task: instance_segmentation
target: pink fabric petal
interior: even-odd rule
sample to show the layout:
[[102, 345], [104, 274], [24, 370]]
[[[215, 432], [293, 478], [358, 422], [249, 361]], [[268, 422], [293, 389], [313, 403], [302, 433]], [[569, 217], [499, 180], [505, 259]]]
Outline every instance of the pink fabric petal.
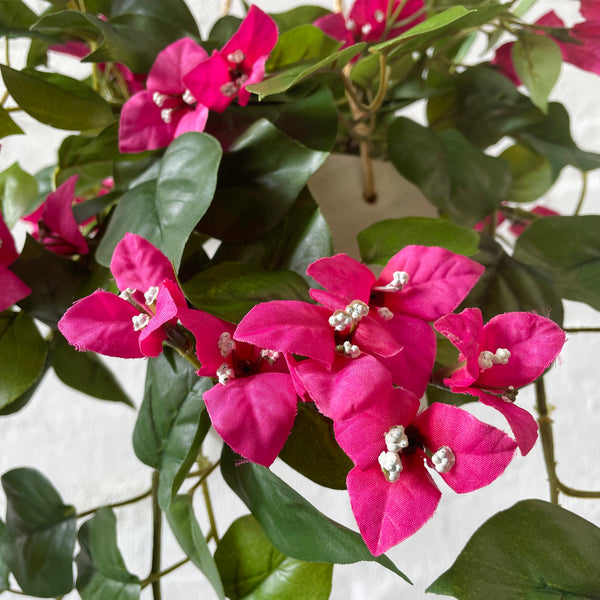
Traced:
[[319, 18], [313, 22], [313, 25], [319, 28], [327, 35], [341, 42], [344, 42], [343, 48], [350, 46], [354, 43], [354, 38], [351, 32], [346, 27], [346, 21], [344, 17], [341, 13], [332, 13]]
[[[147, 325], [141, 330], [139, 340], [140, 349], [145, 356], [158, 356], [162, 351], [162, 344], [167, 336], [163, 326], [168, 323], [175, 325], [177, 321], [176, 319], [182, 296], [176, 285], [169, 280], [165, 280], [165, 283], [172, 283], [172, 287], [170, 290], [168, 285], [161, 285], [156, 300], [156, 314], [152, 317]], [[177, 303], [179, 300], [179, 307]]]
[[23, 282], [5, 266], [0, 265], [0, 313], [31, 293], [31, 288]]
[[296, 413], [296, 392], [290, 376], [282, 373], [263, 373], [244, 378], [236, 379], [224, 385], [217, 384], [203, 395], [213, 426], [226, 443], [235, 451], [251, 461], [267, 466], [273, 462], [281, 450], [292, 428]]
[[380, 320], [367, 315], [360, 322], [353, 336], [353, 342], [364, 351], [382, 357], [387, 358], [395, 356], [402, 351], [402, 346], [398, 344], [396, 339]]
[[[355, 0], [349, 14], [349, 21], [354, 22], [356, 27], [356, 37], [362, 41], [376, 41], [380, 39], [385, 29], [385, 20], [377, 20], [375, 16], [376, 11], [380, 11], [385, 17], [390, 0]], [[366, 34], [361, 30], [364, 25], [369, 26]], [[400, 3], [396, 0], [394, 8]]]
[[378, 398], [386, 394], [391, 387], [391, 374], [381, 363], [371, 356], [363, 354], [354, 359], [337, 356], [330, 369], [318, 361], [308, 360], [300, 362], [297, 367], [296, 371], [306, 390], [321, 412], [332, 419], [345, 419], [367, 408]]
[[[443, 446], [448, 446], [453, 452], [457, 461], [447, 473], [441, 473], [442, 477], [455, 492], [462, 493], [473, 491], [489, 484], [502, 474], [512, 459], [516, 448], [515, 442], [500, 430], [478, 420], [466, 411], [451, 405], [434, 403], [417, 417], [414, 423], [422, 437], [423, 443], [433, 454]], [[430, 467], [434, 465], [429, 461]]]
[[228, 64], [218, 51], [214, 51], [210, 57], [200, 63], [190, 72], [183, 79], [185, 85], [190, 91], [199, 103], [207, 107], [211, 110], [221, 112], [225, 110], [233, 100], [234, 96], [226, 96], [221, 91], [221, 87], [231, 82]]
[[584, 19], [588, 21], [596, 23], [600, 22], [600, 0], [580, 0], [580, 12]]
[[375, 277], [369, 268], [345, 254], [338, 254], [334, 256], [322, 258], [312, 263], [307, 270], [307, 274], [332, 294], [348, 301], [359, 300], [368, 304], [372, 287], [376, 281]]
[[132, 318], [138, 315], [139, 311], [126, 301], [111, 293], [99, 290], [77, 302], [69, 308], [58, 323], [58, 328], [70, 344], [80, 351], [90, 351], [109, 356], [125, 358], [140, 358], [144, 356], [139, 346], [138, 340], [140, 334], [133, 329]]
[[499, 69], [502, 74], [512, 81], [515, 86], [521, 85], [521, 81], [516, 72], [512, 59], [512, 48], [515, 42], [507, 42], [496, 49], [494, 58], [491, 60], [491, 64]]
[[443, 248], [419, 246], [407, 246], [393, 257], [387, 264], [378, 280], [377, 285], [382, 286], [391, 282], [395, 271], [403, 271], [409, 274], [409, 282], [401, 291], [384, 293], [385, 299], [384, 304], [393, 312], [399, 312], [420, 318], [426, 321], [432, 321], [454, 310], [466, 296], [484, 271], [484, 267], [471, 259], [453, 253]]
[[370, 551], [377, 556], [406, 539], [417, 531], [433, 516], [441, 495], [424, 466], [421, 452], [411, 455], [402, 456], [403, 470], [397, 481], [390, 483], [386, 480], [378, 465], [364, 471], [355, 467], [348, 473], [347, 486], [353, 512], [361, 534]]
[[349, 303], [347, 299], [339, 297], [324, 290], [316, 289], [310, 289], [309, 293], [312, 299], [326, 307], [332, 311], [339, 310], [345, 310]]
[[259, 57], [253, 64], [247, 80], [242, 85], [238, 93], [238, 104], [241, 106], [246, 106], [250, 98], [251, 94], [246, 88], [246, 86], [262, 81], [264, 78], [266, 61], [268, 57], [266, 54], [265, 56]]
[[563, 53], [564, 60], [582, 69], [596, 74], [600, 74], [600, 37], [598, 33], [600, 26], [600, 18], [596, 15], [594, 22], [589, 22], [577, 23], [571, 28], [570, 33], [579, 43], [571, 43], [559, 44]]
[[9, 265], [17, 259], [18, 255], [12, 235], [5, 222], [0, 212], [0, 265], [7, 266]]
[[111, 270], [114, 275], [118, 288], [122, 291], [129, 287], [145, 293], [151, 286], [159, 286], [164, 279], [177, 280], [172, 264], [164, 254], [144, 238], [136, 234], [126, 233], [124, 237], [116, 246], [111, 262]]
[[325, 308], [298, 301], [272, 301], [254, 306], [238, 325], [235, 334], [235, 339], [253, 344], [261, 348], [309, 357], [330, 365], [335, 357], [335, 345], [333, 331], [328, 322], [331, 313]]
[[207, 107], [198, 104], [194, 110], [182, 110], [182, 115], [175, 129], [174, 137], [177, 137], [189, 131], [203, 132], [208, 118], [209, 111]]

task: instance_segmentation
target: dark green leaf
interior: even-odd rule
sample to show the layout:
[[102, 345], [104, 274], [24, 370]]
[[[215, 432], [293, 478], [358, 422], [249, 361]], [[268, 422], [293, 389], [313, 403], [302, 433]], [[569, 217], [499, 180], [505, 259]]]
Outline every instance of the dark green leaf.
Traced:
[[110, 508], [100, 508], [93, 517], [81, 526], [78, 536], [80, 551], [76, 558], [78, 573], [76, 586], [82, 600], [134, 600], [139, 599], [141, 588], [139, 579], [128, 572], [117, 545], [116, 517]]
[[428, 405], [435, 403], [451, 404], [456, 406], [460, 406], [467, 403], [477, 401], [477, 397], [466, 394], [460, 394], [454, 393], [446, 389], [439, 388], [432, 385], [427, 385], [426, 396]]
[[31, 388], [42, 373], [47, 353], [47, 346], [30, 316], [24, 312], [14, 312], [6, 311], [0, 314], [0, 363], [2, 367], [2, 375], [0, 379], [0, 409], [7, 407]]
[[137, 457], [144, 463], [157, 469], [160, 474], [158, 494], [159, 504], [164, 511], [168, 508], [173, 497], [181, 485], [190, 467], [196, 459], [199, 447], [207, 432], [210, 424], [201, 395], [213, 385], [209, 378], [199, 378], [190, 364], [175, 352], [165, 348], [164, 352], [156, 358], [149, 359], [146, 378], [145, 393], [133, 434], [133, 446]]
[[98, 41], [102, 36], [102, 22], [96, 15], [76, 10], [60, 10], [43, 14], [33, 27], [34, 30], [48, 35], [52, 35], [56, 34], [63, 35], [67, 34], [85, 40], [89, 40]]
[[479, 237], [476, 232], [471, 229], [454, 224], [446, 220], [421, 217], [407, 217], [398, 219], [390, 219], [376, 223], [358, 234], [358, 241], [362, 258], [365, 263], [385, 265], [391, 257], [404, 247], [412, 244], [443, 247], [455, 253], [470, 256], [477, 252]]
[[272, 544], [281, 552], [290, 557], [310, 562], [322, 562], [338, 564], [347, 564], [365, 560], [377, 562], [403, 578], [409, 581], [385, 555], [374, 557], [369, 551], [359, 534], [331, 520], [317, 510], [300, 495], [265, 467], [238, 458], [225, 446], [221, 459], [221, 471], [227, 483], [249, 508], [258, 521]]
[[30, 36], [29, 27], [36, 21], [37, 16], [25, 3], [20, 0], [4, 0], [0, 5], [0, 37], [11, 37]]
[[84, 83], [63, 75], [46, 73], [32, 70], [16, 71], [5, 65], [0, 65], [0, 68], [6, 87], [20, 108], [39, 121], [58, 129], [75, 130], [90, 130], [101, 129], [113, 121], [114, 117], [110, 105], [90, 87]]
[[4, 108], [0, 106], [0, 138], [5, 137], [12, 135], [22, 134], [23, 130], [16, 124], [10, 116], [9, 112]]
[[15, 162], [7, 169], [0, 173], [0, 196], [2, 208], [2, 214], [6, 225], [10, 228], [14, 227], [19, 218], [32, 212], [36, 202], [38, 191], [38, 184], [35, 177], [25, 171]]
[[515, 249], [514, 257], [535, 267], [540, 267], [550, 274], [562, 297], [586, 303], [598, 310], [600, 309], [600, 238], [598, 234], [600, 223], [600, 215], [586, 215], [584, 216], [546, 217], [533, 222], [518, 239]]
[[219, 48], [225, 44], [233, 35], [238, 29], [242, 21], [241, 18], [231, 15], [227, 15], [218, 19], [213, 26], [209, 34], [208, 41], [209, 43], [213, 43], [215, 48]]
[[62, 336], [57, 334], [52, 343], [53, 368], [56, 374], [63, 383], [81, 392], [100, 399], [125, 403], [130, 406], [134, 406], [132, 401], [125, 392], [113, 374], [95, 353], [87, 352], [80, 352], [74, 349]]
[[219, 598], [224, 599], [225, 595], [217, 566], [195, 516], [191, 497], [187, 495], [179, 495], [174, 497], [166, 513], [169, 524], [174, 535], [183, 550], [193, 563], [207, 577]]
[[312, 563], [300, 561], [286, 556], [273, 547], [252, 514], [238, 518], [231, 526], [219, 543], [215, 556], [225, 587], [226, 595], [232, 600], [326, 600], [330, 595], [333, 565], [324, 563]]
[[194, 306], [229, 322], [237, 322], [256, 304], [272, 300], [309, 300], [307, 282], [299, 275], [291, 271], [270, 271], [249, 265], [233, 263], [222, 263], [195, 276], [183, 286], [186, 296]]
[[[9, 569], [2, 557], [0, 553], [0, 593], [8, 589], [8, 583]], [[0, 549], [4, 538], [5, 530], [5, 526], [4, 522], [0, 519]]]
[[289, 210], [310, 177], [325, 160], [327, 153], [309, 149], [284, 134], [266, 120], [260, 119], [245, 132], [224, 156], [219, 173], [219, 184], [213, 201], [198, 227], [200, 231], [226, 241], [238, 242], [257, 239], [277, 225]]
[[334, 489], [346, 489], [346, 475], [352, 467], [352, 463], [336, 442], [333, 430], [333, 422], [316, 410], [313, 403], [298, 402], [297, 413], [292, 430], [278, 457], [304, 476], [321, 485]]
[[436, 580], [426, 591], [438, 594], [452, 595], [460, 600], [505, 600], [509, 598], [524, 598], [536, 600], [565, 598], [587, 600], [600, 600], [600, 571], [597, 566], [600, 553], [600, 528], [559, 506], [539, 500], [525, 500], [493, 516], [475, 532], [451, 568]]
[[285, 12], [272, 14], [270, 15], [277, 24], [280, 35], [293, 28], [306, 24], [311, 24], [317, 19], [331, 12], [323, 7], [313, 6], [300, 6]]
[[2, 475], [2, 484], [7, 498], [7, 512], [5, 533], [0, 548], [2, 556], [21, 588], [26, 594], [39, 597], [54, 597], [68, 593], [73, 587], [72, 563], [76, 532], [75, 511], [73, 507], [64, 504], [61, 498], [50, 482], [38, 471], [28, 468], [17, 468]]
[[554, 180], [550, 163], [545, 157], [524, 146], [516, 144], [506, 149], [500, 156], [509, 163], [512, 173], [512, 182], [506, 200], [514, 202], [531, 202], [541, 197], [553, 184]]
[[506, 254], [500, 245], [486, 236], [482, 236], [480, 244], [480, 253], [473, 257], [487, 268], [463, 303], [462, 307], [479, 306], [486, 321], [498, 314], [514, 311], [532, 311], [551, 318], [560, 325], [563, 319], [563, 310], [562, 303], [555, 284], [545, 271], [522, 263]]
[[77, 262], [51, 252], [28, 235], [21, 256], [11, 265], [11, 269], [23, 281], [32, 288], [32, 293], [18, 303], [20, 307], [27, 311], [34, 317], [54, 328], [59, 320], [77, 297], [77, 291], [88, 275], [87, 269]]
[[100, 264], [109, 265], [115, 247], [127, 232], [137, 233], [161, 250], [174, 264], [177, 271], [187, 238], [207, 209], [212, 200], [217, 178], [217, 170], [221, 156], [221, 146], [214, 138], [204, 133], [188, 132], [178, 137], [168, 148], [161, 162], [157, 180], [143, 183], [127, 192], [122, 198], [112, 217], [110, 224], [95, 256]]

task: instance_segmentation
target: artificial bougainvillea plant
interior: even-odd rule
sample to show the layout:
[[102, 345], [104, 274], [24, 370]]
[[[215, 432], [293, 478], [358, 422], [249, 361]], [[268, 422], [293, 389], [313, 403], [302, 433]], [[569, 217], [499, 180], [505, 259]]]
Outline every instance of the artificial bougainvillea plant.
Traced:
[[[8, 510], [0, 526], [0, 591], [59, 598], [75, 589], [84, 600], [135, 600], [147, 585], [160, 600], [160, 579], [190, 560], [210, 582], [217, 598], [328, 598], [333, 564], [372, 560], [397, 573], [399, 598], [409, 579], [384, 553], [418, 532], [443, 509], [442, 488], [465, 494], [493, 484], [508, 469], [518, 469], [536, 443], [543, 446], [554, 505], [560, 492], [598, 499], [600, 492], [569, 489], [557, 479], [543, 380], [564, 346], [562, 298], [581, 301], [600, 311], [598, 216], [559, 215], [540, 201], [568, 164], [584, 173], [600, 167], [600, 155], [580, 149], [571, 138], [568, 111], [549, 97], [564, 60], [594, 76], [600, 73], [600, 0], [578, 0], [580, 20], [570, 28], [553, 11], [528, 21], [535, 0], [360, 0], [328, 7], [304, 6], [271, 15], [248, 3], [241, 18], [224, 13], [204, 38], [185, 0], [49, 0], [37, 14], [22, 0], [0, 3], [0, 31], [7, 41], [7, 62], [0, 67], [6, 91], [0, 109], [0, 136], [25, 134], [11, 115], [22, 110], [44, 124], [69, 131], [54, 163], [36, 174], [17, 162], [0, 174], [0, 415], [16, 413], [28, 403], [50, 368], [67, 384], [99, 398], [130, 402], [98, 355], [147, 360], [146, 390], [133, 437], [135, 454], [154, 470], [151, 492], [155, 524], [164, 514], [187, 559], [161, 569], [160, 527], [155, 528], [151, 571], [142, 579], [128, 571], [117, 547], [115, 507], [142, 500], [107, 497], [107, 506], [89, 511], [64, 504], [57, 490], [34, 466], [14, 469], [1, 476]], [[600, 598], [597, 528], [550, 503], [528, 500], [495, 517], [479, 530], [452, 567], [427, 590], [460, 598], [520, 598], [541, 581], [570, 597]], [[377, 203], [374, 159], [388, 160], [437, 209], [438, 218], [385, 219], [358, 232], [360, 256], [337, 252], [329, 229], [342, 228], [353, 203]], [[359, 156], [364, 188], [342, 202], [336, 222], [326, 223], [306, 183], [333, 152]], [[254, 515], [234, 522], [227, 533], [200, 530], [190, 498], [220, 474]], [[318, 485], [347, 491], [357, 532], [326, 517], [268, 469], [279, 458]], [[90, 77], [80, 80], [46, 68], [51, 53], [70, 54], [89, 66]], [[514, 558], [528, 567], [522, 577], [477, 576], [482, 560], [510, 573]], [[8, 59], [13, 38], [30, 40], [26, 68], [15, 70]], [[256, 547], [284, 558], [301, 577], [274, 577], [282, 561], [255, 562]], [[220, 460], [210, 463], [203, 454], [203, 442], [211, 426], [224, 443]], [[537, 415], [520, 404], [519, 388], [536, 384]], [[403, 111], [417, 102], [426, 105], [426, 123], [415, 122]], [[565, 573], [534, 556], [553, 546]], [[100, 373], [95, 390], [69, 373]], [[16, 245], [11, 232], [19, 223], [29, 231], [24, 246]], [[314, 455], [323, 457], [327, 469], [315, 468]], [[562, 553], [555, 540], [579, 550]], [[484, 404], [474, 417], [470, 401]], [[494, 555], [470, 547], [496, 548]]]

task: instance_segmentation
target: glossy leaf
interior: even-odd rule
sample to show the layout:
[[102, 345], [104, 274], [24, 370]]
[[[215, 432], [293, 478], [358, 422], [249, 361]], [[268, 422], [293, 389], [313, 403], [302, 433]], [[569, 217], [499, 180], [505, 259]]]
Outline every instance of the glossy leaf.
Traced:
[[129, 573], [117, 545], [116, 517], [110, 508], [101, 508], [93, 516], [81, 526], [78, 536], [80, 551], [76, 558], [78, 573], [76, 586], [82, 600], [135, 600], [140, 597], [141, 585], [138, 577]]
[[212, 137], [204, 133], [188, 132], [174, 140], [165, 153], [160, 165], [157, 180], [145, 182], [130, 190], [124, 195], [115, 211], [95, 257], [102, 264], [108, 266], [117, 243], [122, 239], [127, 232], [137, 233], [161, 250], [174, 263], [176, 271], [188, 237], [211, 203], [216, 184], [218, 167], [221, 156], [221, 145]]
[[57, 34], [63, 36], [67, 34], [83, 40], [92, 40], [96, 41], [101, 38], [102, 22], [96, 15], [81, 11], [68, 9], [49, 12], [41, 15], [39, 19], [35, 24], [33, 28], [34, 30], [44, 34], [51, 35]]
[[276, 226], [287, 213], [310, 177], [325, 160], [327, 153], [309, 149], [284, 134], [266, 120], [260, 119], [249, 128], [224, 155], [219, 174], [219, 184], [212, 203], [198, 227], [200, 231], [222, 240], [239, 242], [257, 239]]
[[377, 223], [360, 232], [357, 237], [362, 258], [365, 263], [386, 265], [389, 259], [405, 246], [415, 244], [419, 245], [443, 247], [455, 253], [470, 256], [477, 252], [479, 237], [476, 232], [471, 229], [454, 224], [446, 220], [421, 217], [408, 217], [397, 219], [388, 219]]
[[233, 600], [326, 600], [330, 594], [333, 565], [324, 563], [312, 563], [300, 561], [286, 556], [273, 547], [265, 535], [256, 519], [251, 514], [239, 518], [233, 523], [218, 544], [215, 556], [225, 587], [227, 597]]
[[547, 217], [534, 221], [518, 239], [515, 249], [516, 258], [533, 266], [541, 268], [550, 274], [563, 298], [587, 303], [598, 311], [600, 307], [600, 240], [598, 234], [600, 223], [600, 215], [585, 215], [583, 216]]
[[[8, 589], [8, 585], [9, 569], [2, 557], [0, 552], [0, 593]], [[0, 519], [0, 549], [4, 538], [5, 530], [5, 526], [4, 522]]]
[[277, 25], [280, 36], [287, 31], [301, 25], [312, 23], [317, 19], [331, 12], [325, 8], [317, 6], [299, 6], [288, 11], [281, 13], [272, 13], [269, 15], [273, 18]]
[[187, 495], [179, 495], [174, 497], [166, 513], [169, 524], [176, 539], [181, 547], [192, 562], [209, 580], [219, 598], [224, 599], [225, 594], [217, 566], [195, 516], [191, 497]]
[[450, 595], [462, 600], [504, 600], [508, 598], [527, 598], [538, 600], [561, 598], [588, 600], [600, 598], [600, 572], [597, 567], [597, 559], [600, 554], [600, 529], [577, 515], [559, 506], [539, 500], [525, 500], [493, 516], [475, 532], [451, 568], [438, 578], [426, 591], [432, 593]]
[[29, 28], [37, 20], [37, 15], [21, 0], [8, 0], [0, 3], [0, 36], [15, 37], [31, 35]]
[[249, 265], [243, 265], [235, 263], [222, 263], [196, 275], [183, 286], [186, 296], [195, 307], [210, 313], [227, 321], [238, 322], [255, 304], [272, 300], [299, 300], [308, 301], [308, 287], [305, 280], [299, 275], [291, 271], [270, 271]]
[[550, 163], [545, 157], [524, 146], [516, 144], [507, 149], [499, 156], [509, 163], [512, 173], [512, 182], [506, 200], [514, 202], [531, 202], [541, 197], [553, 184], [554, 180]]
[[525, 87], [529, 92], [532, 103], [539, 108], [542, 112], [547, 113], [548, 105], [548, 97], [558, 79], [562, 63], [562, 57], [560, 49], [552, 38], [535, 33], [521, 33], [511, 49], [512, 61], [516, 72]]
[[89, 86], [77, 80], [63, 75], [46, 73], [32, 70], [18, 71], [1, 64], [0, 68], [6, 87], [20, 108], [39, 121], [58, 129], [75, 130], [90, 130], [101, 129], [114, 120], [111, 106]]
[[278, 457], [304, 476], [320, 485], [334, 489], [346, 489], [346, 476], [353, 465], [351, 461], [341, 449], [335, 439], [332, 421], [318, 412], [312, 403], [299, 402], [297, 413], [292, 430]]
[[47, 354], [47, 346], [30, 316], [24, 312], [14, 312], [6, 311], [0, 314], [0, 363], [2, 367], [2, 375], [0, 379], [0, 409], [7, 407], [25, 393], [36, 381], [42, 372]]
[[321, 513], [290, 487], [265, 467], [242, 460], [225, 447], [221, 459], [221, 471], [228, 485], [239, 496], [259, 522], [270, 542], [281, 552], [290, 557], [310, 562], [325, 562], [337, 564], [347, 564], [365, 560], [377, 562], [403, 578], [409, 581], [385, 555], [374, 557], [369, 551], [359, 534], [333, 521]]
[[57, 334], [52, 343], [52, 363], [55, 373], [63, 383], [90, 396], [104, 400], [122, 402], [130, 406], [134, 406], [132, 401], [123, 389], [113, 374], [97, 355], [91, 352], [79, 352], [69, 344], [61, 335]]
[[24, 133], [22, 129], [17, 125], [11, 117], [9, 112], [1, 106], [0, 108], [0, 138]]
[[32, 212], [37, 198], [38, 190], [38, 184], [35, 177], [23, 170], [16, 161], [7, 169], [0, 173], [0, 196], [2, 208], [2, 214], [6, 225], [10, 228], [14, 227], [19, 218]]
[[158, 496], [160, 506], [164, 511], [168, 508], [173, 497], [181, 485], [190, 467], [196, 459], [199, 447], [207, 432], [210, 424], [201, 395], [213, 385], [209, 378], [199, 378], [189, 363], [175, 352], [166, 348], [162, 355], [148, 360], [144, 399], [138, 417], [133, 434], [133, 446], [137, 457], [144, 463], [158, 470], [160, 474]]
[[54, 597], [68, 593], [73, 587], [73, 572], [72, 565], [76, 531], [75, 512], [74, 507], [65, 505], [58, 493], [47, 478], [37, 471], [29, 468], [16, 468], [2, 475], [2, 483], [7, 501], [7, 512], [5, 533], [0, 548], [2, 556], [21, 588], [26, 594], [39, 597]]

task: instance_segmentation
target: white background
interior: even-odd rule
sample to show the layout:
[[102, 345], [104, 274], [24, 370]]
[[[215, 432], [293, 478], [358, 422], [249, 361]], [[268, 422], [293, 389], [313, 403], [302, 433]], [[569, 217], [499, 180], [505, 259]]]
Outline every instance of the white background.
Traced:
[[[126, 406], [94, 400], [64, 387], [50, 371], [37, 393], [25, 409], [14, 415], [0, 418], [0, 473], [19, 466], [32, 466], [44, 473], [59, 491], [64, 501], [75, 505], [78, 511], [134, 496], [148, 488], [151, 470], [136, 459], [130, 441], [137, 413]], [[408, 600], [424, 599], [426, 586], [450, 566], [473, 532], [490, 516], [525, 498], [549, 499], [542, 453], [539, 444], [525, 459], [518, 455], [502, 477], [485, 489], [460, 497], [441, 483], [443, 497], [435, 517], [415, 535], [388, 553], [397, 566], [414, 581], [412, 587], [380, 566], [369, 563], [335, 567], [331, 599], [342, 600], [402, 598]], [[554, 407], [556, 453], [560, 478], [568, 485], [585, 489], [600, 489], [600, 401], [598, 397], [600, 342], [596, 334], [571, 334], [558, 362], [547, 377], [548, 402]], [[565, 103], [571, 115], [573, 136], [582, 149], [600, 152], [600, 78], [567, 65], [551, 97]], [[14, 116], [27, 134], [2, 140], [0, 170], [17, 161], [30, 173], [50, 164], [63, 134], [32, 121], [25, 115]], [[129, 570], [143, 578], [148, 575], [151, 543], [149, 500], [133, 506], [117, 509], [119, 543]], [[346, 493], [323, 490], [277, 462], [272, 468], [330, 517], [355, 528]], [[189, 564], [163, 579], [163, 597], [167, 600], [189, 600], [217, 598], [198, 571]], [[248, 511], [215, 473], [210, 480], [210, 490], [216, 507], [219, 532], [222, 536], [232, 520]], [[582, 180], [576, 171], [567, 169], [545, 199], [547, 204], [567, 215], [574, 210], [580, 192]], [[110, 360], [124, 386], [139, 405], [143, 396], [144, 361]], [[587, 307], [570, 301], [566, 307], [565, 326], [600, 326], [600, 315]], [[193, 0], [190, 4], [205, 35], [220, 12], [220, 0]], [[562, 497], [561, 504], [600, 526], [600, 502]], [[539, 1], [535, 16], [554, 8], [570, 24], [578, 19], [578, 1]], [[590, 175], [583, 213], [600, 213], [600, 174], [594, 171]], [[183, 556], [165, 524], [163, 567], [173, 564]], [[266, 11], [281, 12], [301, 3], [291, 0], [260, 0], [256, 3]], [[502, 418], [475, 404], [468, 410], [503, 428]], [[11, 42], [13, 64], [20, 67], [25, 47], [19, 42]], [[533, 411], [532, 388], [521, 391], [518, 403]], [[78, 65], [64, 60], [57, 67], [84, 75]], [[196, 510], [205, 532], [208, 527], [199, 496]], [[219, 452], [219, 441], [212, 435], [207, 446], [215, 457]], [[4, 518], [5, 499], [0, 493], [0, 515]], [[27, 0], [34, 9], [44, 3]], [[150, 599], [149, 587], [141, 597]], [[65, 598], [78, 598], [76, 591]], [[332, 8], [332, 4], [324, 1], [318, 3]], [[5, 597], [24, 598], [7, 593]]]

